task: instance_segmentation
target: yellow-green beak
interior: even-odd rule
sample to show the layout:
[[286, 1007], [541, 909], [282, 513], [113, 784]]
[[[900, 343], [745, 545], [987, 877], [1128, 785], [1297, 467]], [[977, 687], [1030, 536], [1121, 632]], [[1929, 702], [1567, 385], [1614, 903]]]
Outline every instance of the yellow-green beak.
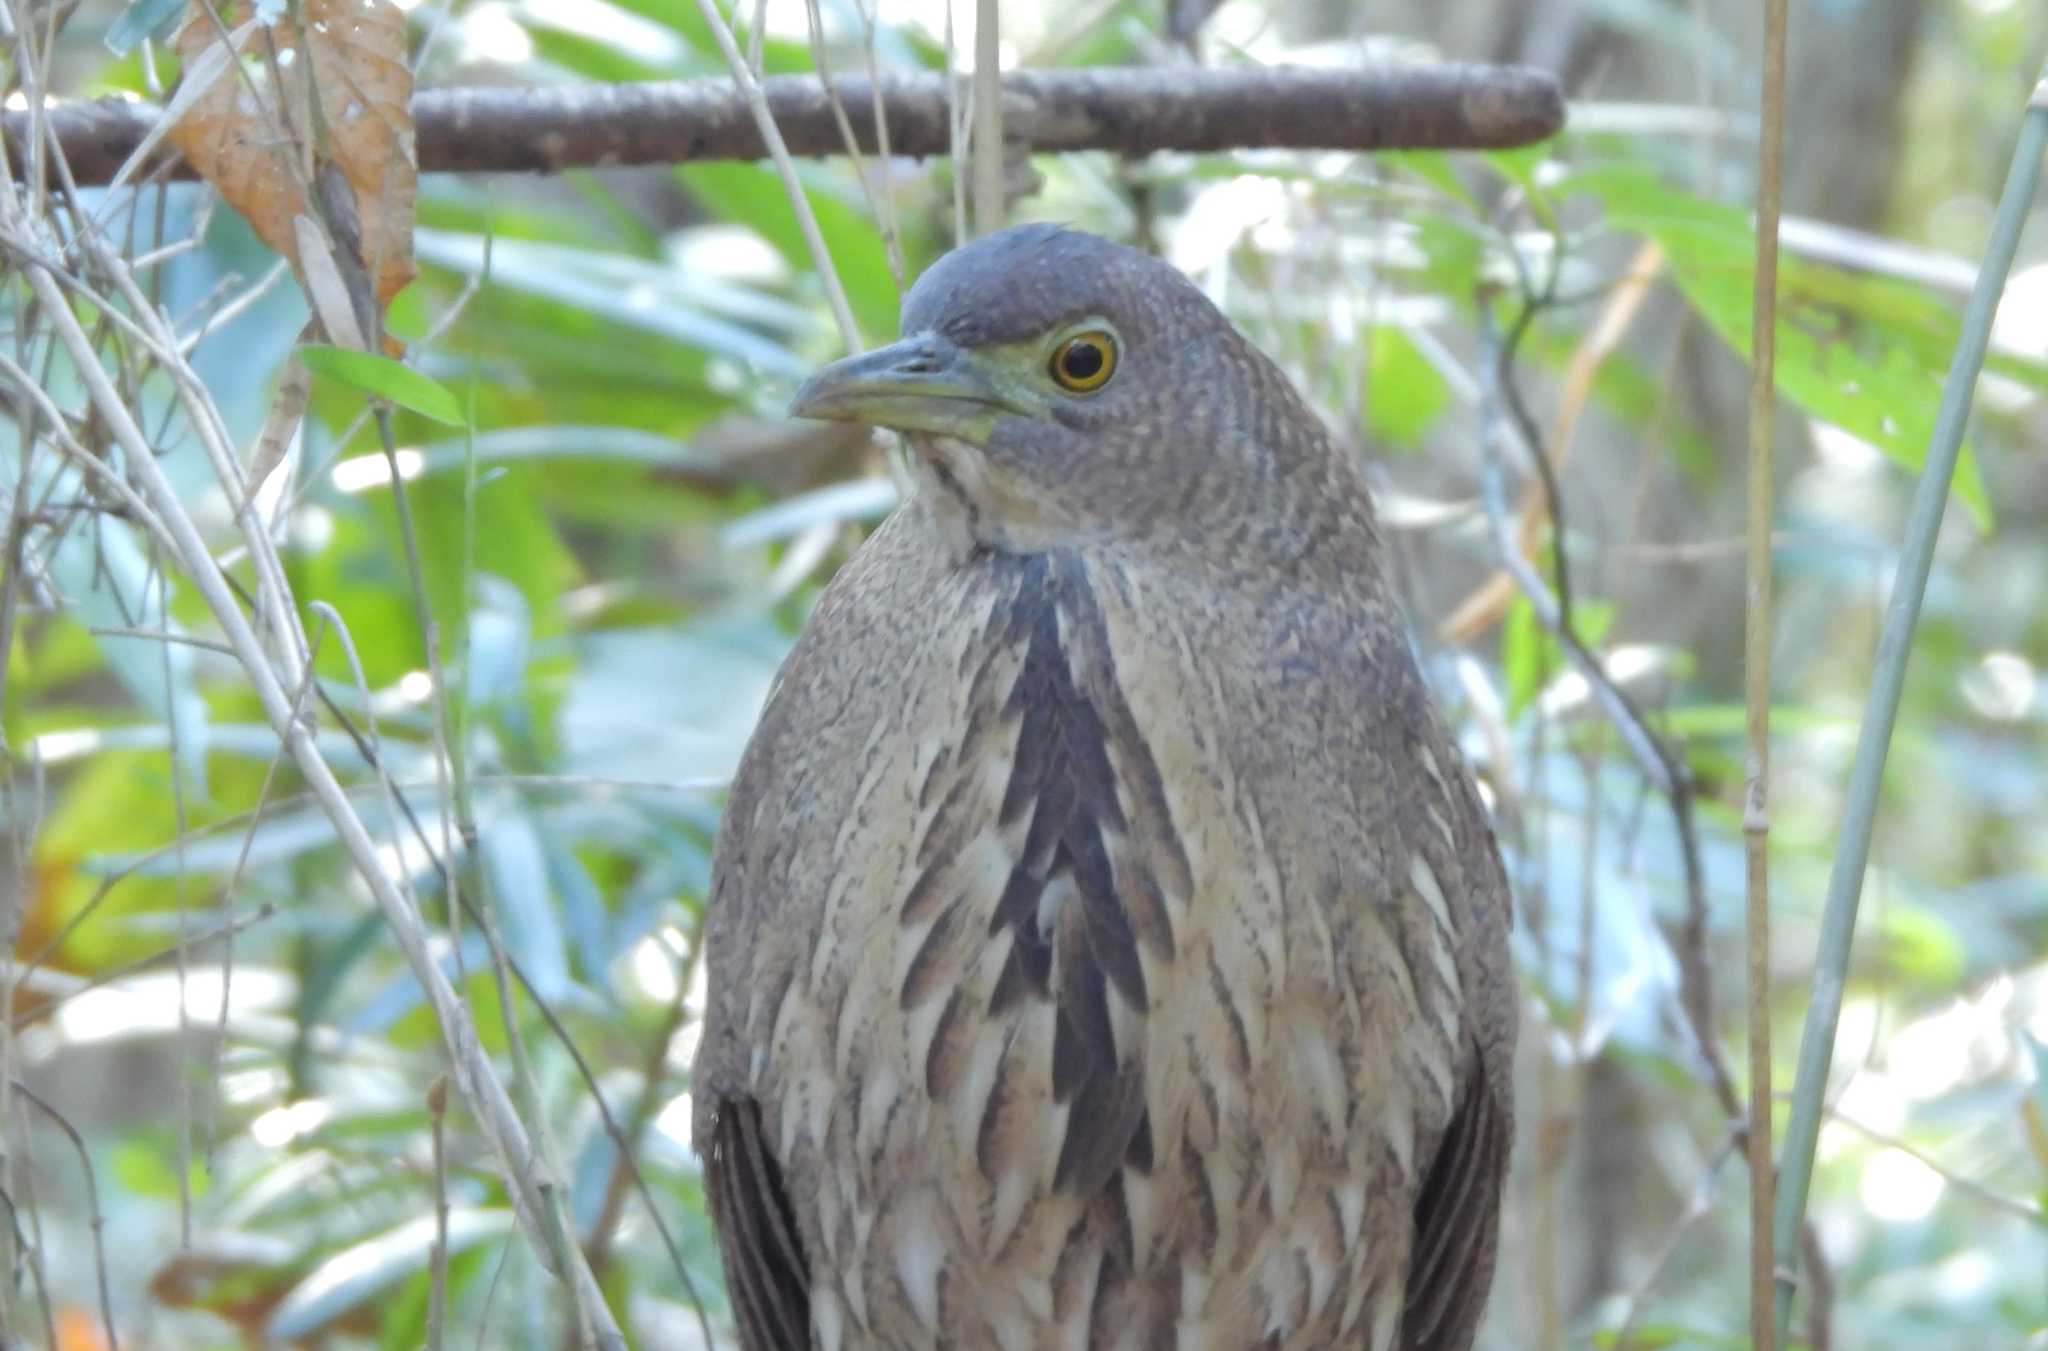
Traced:
[[937, 334], [923, 334], [825, 366], [800, 387], [789, 409], [793, 417], [865, 423], [904, 431], [942, 434], [977, 444], [985, 443], [997, 418], [1007, 413], [1031, 413], [1032, 409], [1007, 396], [974, 355]]

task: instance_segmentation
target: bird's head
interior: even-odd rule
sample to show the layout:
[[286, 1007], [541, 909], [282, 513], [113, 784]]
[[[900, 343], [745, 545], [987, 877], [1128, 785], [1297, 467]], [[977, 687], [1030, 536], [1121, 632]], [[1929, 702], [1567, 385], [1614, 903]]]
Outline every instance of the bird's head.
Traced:
[[1239, 335], [1210, 301], [1173, 267], [1136, 250], [1064, 228], [1028, 224], [992, 234], [944, 256], [921, 277], [905, 298], [901, 341], [824, 367], [798, 391], [791, 411], [796, 416], [867, 423], [904, 432], [927, 490], [984, 546], [1019, 551], [1175, 533], [1239, 534], [1292, 469], [1326, 450], [1323, 429], [1276, 368]]

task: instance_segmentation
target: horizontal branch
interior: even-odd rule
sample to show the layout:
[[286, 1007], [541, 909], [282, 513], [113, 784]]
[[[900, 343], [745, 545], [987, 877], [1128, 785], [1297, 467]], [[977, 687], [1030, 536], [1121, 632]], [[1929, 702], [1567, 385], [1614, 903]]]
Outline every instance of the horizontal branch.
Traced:
[[[1274, 67], [1024, 70], [1003, 77], [1005, 137], [1034, 151], [1111, 150], [1134, 156], [1160, 151], [1200, 152], [1256, 148], [1335, 150], [1494, 148], [1531, 143], [1557, 132], [1564, 120], [1563, 98], [1552, 76], [1524, 66], [1406, 65], [1357, 69]], [[579, 167], [763, 158], [767, 153], [744, 99], [729, 79], [539, 87], [469, 87], [422, 90], [413, 101], [420, 169], [432, 172], [553, 172]], [[140, 143], [161, 113], [149, 104], [106, 99], [59, 103], [47, 115], [79, 185], [105, 184]], [[945, 154], [949, 144], [944, 76], [913, 73], [882, 78], [881, 97], [893, 153], [916, 157]], [[815, 157], [844, 153], [844, 141], [824, 86], [813, 76], [765, 78], [762, 90], [792, 153]], [[832, 82], [864, 152], [875, 149], [873, 105], [869, 79], [847, 75]], [[20, 165], [28, 113], [10, 110], [0, 121], [11, 163]], [[165, 150], [172, 176], [192, 175]]]

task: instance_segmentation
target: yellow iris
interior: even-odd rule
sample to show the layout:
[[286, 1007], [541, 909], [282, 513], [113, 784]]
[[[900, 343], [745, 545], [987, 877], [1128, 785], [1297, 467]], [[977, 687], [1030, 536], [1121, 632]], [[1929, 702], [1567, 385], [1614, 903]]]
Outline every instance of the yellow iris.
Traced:
[[1051, 376], [1061, 387], [1074, 392], [1087, 393], [1100, 388], [1109, 380], [1117, 364], [1116, 340], [1107, 331], [1095, 330], [1074, 336], [1061, 343], [1053, 353], [1049, 365]]

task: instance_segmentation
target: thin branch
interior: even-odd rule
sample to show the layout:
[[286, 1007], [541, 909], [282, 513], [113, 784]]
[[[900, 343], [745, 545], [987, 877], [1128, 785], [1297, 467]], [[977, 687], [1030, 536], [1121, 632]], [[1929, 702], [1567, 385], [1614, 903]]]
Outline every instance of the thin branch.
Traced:
[[[807, 197], [797, 176], [781, 125], [784, 116], [776, 111], [767, 91], [767, 81], [758, 81], [737, 48], [732, 30], [717, 7], [716, 0], [697, 0], [698, 8], [728, 64], [734, 83], [768, 156], [772, 158], [826, 294], [848, 352], [859, 352], [863, 346], [850, 304]], [[832, 88], [811, 80], [825, 107], [826, 116], [835, 136], [851, 118]]]
[[[950, 174], [953, 238], [955, 248], [969, 241], [966, 200], [966, 178], [957, 168], [963, 161], [965, 139], [963, 87], [966, 83], [958, 77], [958, 52], [953, 0], [945, 0], [944, 39], [946, 108], [945, 115], [947, 136], [946, 153], [954, 168]], [[973, 87], [966, 85], [964, 92], [971, 97]]]
[[[1741, 1117], [1743, 1108], [1718, 1040], [1713, 1009], [1711, 976], [1706, 955], [1707, 901], [1694, 806], [1694, 787], [1689, 765], [1652, 729], [1645, 715], [1566, 620], [1556, 597], [1522, 552], [1509, 523], [1502, 486], [1496, 429], [1490, 426], [1480, 439], [1487, 450], [1482, 476], [1482, 499], [1497, 536], [1503, 566], [1530, 601], [1539, 624], [1554, 635], [1571, 664], [1587, 682], [1592, 697], [1620, 733], [1623, 743], [1652, 787], [1664, 798], [1672, 815], [1682, 867], [1686, 920], [1675, 945], [1681, 968], [1681, 1006], [1719, 1107], [1731, 1121]], [[1521, 436], [1530, 435], [1525, 412], [1492, 384], [1513, 385], [1514, 366], [1511, 349], [1480, 365], [1490, 383], [1481, 409], [1494, 424], [1505, 407]], [[1545, 461], [1544, 449], [1537, 443], [1528, 446], [1532, 460]], [[1482, 336], [1494, 343], [1491, 324], [1482, 324]], [[1527, 333], [1527, 325], [1518, 323], [1516, 333]], [[1528, 303], [1540, 303], [1540, 296], [1529, 295]]]
[[1005, 205], [1005, 169], [1004, 110], [1000, 84], [1000, 0], [975, 0], [976, 20], [974, 89], [971, 155], [975, 234], [984, 236], [1002, 228]]
[[[883, 241], [891, 272], [899, 291], [904, 283], [904, 270], [889, 160], [889, 139], [886, 119], [876, 108], [878, 155], [872, 159], [862, 152], [831, 73], [819, 0], [807, 0], [805, 7], [813, 64], [830, 103], [856, 177]], [[865, 10], [860, 11], [866, 40], [865, 47], [870, 75], [875, 74], [874, 23]]]
[[1747, 1152], [1749, 1169], [1750, 1333], [1754, 1351], [1774, 1351], [1773, 1292], [1775, 1269], [1772, 1223], [1773, 1190], [1768, 798], [1772, 572], [1774, 375], [1779, 222], [1783, 182], [1787, 24], [1787, 0], [1766, 0], [1762, 144], [1759, 168], [1750, 388], [1745, 617], [1746, 788], [1743, 829], [1745, 859], [1748, 1056], [1749, 1066]]
[[[648, 1125], [656, 1118], [667, 1076], [665, 1068], [675, 1040], [686, 1022], [690, 972], [687, 968], [679, 973], [676, 989], [663, 1016], [663, 1023], [650, 1044], [642, 1072], [640, 1091], [629, 1110], [600, 1208], [587, 1241], [590, 1262], [602, 1281], [609, 1267], [618, 1222], [622, 1212], [629, 1182], [637, 1180], [634, 1154]], [[691, 940], [689, 967], [701, 959], [701, 934]], [[650, 1211], [659, 1223], [659, 1209], [650, 1204]]]
[[1809, 1219], [1802, 1225], [1800, 1245], [1808, 1297], [1806, 1331], [1807, 1351], [1832, 1351], [1832, 1314], [1834, 1299], [1833, 1277], [1820, 1242], [1817, 1225]]
[[1826, 1112], [1829, 1118], [1863, 1136], [1876, 1145], [1894, 1150], [1915, 1160], [1937, 1175], [1948, 1185], [1991, 1208], [2025, 1220], [2037, 1226], [2048, 1226], [2048, 1211], [2038, 1204], [2006, 1196], [1981, 1183], [1948, 1168], [1928, 1153], [1900, 1137], [1886, 1133], [1845, 1114], [1838, 1107], [1830, 1106]]
[[[1621, 346], [1664, 266], [1663, 248], [1651, 240], [1643, 245], [1615, 283], [1600, 316], [1574, 350], [1562, 384], [1548, 442], [1531, 442], [1530, 455], [1540, 455], [1560, 473], [1571, 452], [1579, 419], [1592, 394], [1595, 379], [1607, 359]], [[1440, 625], [1439, 634], [1447, 643], [1469, 643], [1501, 618], [1515, 593], [1514, 579], [1503, 568], [1469, 594]], [[1547, 519], [1547, 500], [1542, 485], [1530, 485], [1519, 507], [1518, 546], [1524, 558], [1534, 559]]]
[[[1157, 151], [1209, 152], [1253, 148], [1346, 150], [1497, 148], [1540, 142], [1564, 126], [1564, 103], [1554, 76], [1528, 67], [1445, 64], [1342, 69], [1293, 67], [1123, 68], [1012, 71], [1003, 77], [1003, 134], [1008, 142], [1041, 152], [1095, 149], [1139, 156]], [[528, 88], [465, 87], [422, 90], [412, 101], [422, 172], [557, 172], [576, 167], [770, 157], [772, 143], [756, 120], [750, 96], [725, 78], [686, 81]], [[950, 153], [947, 80], [937, 73], [837, 79], [845, 111], [864, 151], [879, 152], [875, 109], [880, 108], [896, 156], [925, 157]], [[51, 132], [80, 186], [104, 185], [162, 116], [155, 105], [107, 100], [58, 102], [46, 111]], [[758, 90], [791, 155], [813, 157], [842, 154], [845, 146], [832, 99], [815, 77], [792, 75], [761, 78]], [[0, 116], [0, 138], [16, 164], [33, 119], [21, 110]], [[159, 150], [174, 177], [191, 177], [189, 167]]]
[[[195, 933], [189, 939], [119, 965], [95, 972], [92, 976], [75, 978], [77, 982], [58, 992], [44, 992], [44, 997], [34, 1005], [14, 1012], [7, 1025], [17, 1031], [31, 1023], [49, 1018], [56, 1008], [79, 996], [149, 970], [168, 957], [175, 957], [179, 947], [199, 948], [217, 939], [227, 940], [244, 930], [275, 916], [278, 908], [274, 902], [264, 901], [249, 913], [225, 921], [209, 929]], [[8, 972], [17, 979], [34, 971], [33, 964], [9, 964]], [[226, 1039], [226, 1024], [224, 1019], [216, 1034]]]
[[[1552, 580], [1561, 627], [1576, 632], [1572, 589], [1566, 545], [1567, 527], [1559, 473], [1563, 450], [1545, 452], [1544, 440], [1511, 369], [1520, 347], [1540, 315], [1557, 303], [1564, 253], [1564, 240], [1555, 231], [1543, 280], [1539, 286], [1529, 275], [1523, 251], [1511, 244], [1507, 253], [1515, 268], [1523, 290], [1523, 304], [1504, 339], [1496, 345], [1495, 386], [1507, 411], [1521, 435], [1541, 489], [1537, 508], [1548, 522], [1551, 545]], [[1482, 323], [1490, 322], [1482, 297]]]
[[[869, 77], [871, 113], [876, 130], [878, 172], [881, 182], [879, 198], [874, 203], [878, 225], [883, 237], [892, 276], [900, 293], [905, 285], [905, 266], [894, 188], [894, 177], [890, 165], [892, 155], [888, 121], [882, 102], [879, 81], [880, 73], [876, 51], [877, 31], [877, 7], [855, 1], [855, 7], [861, 17], [865, 66]], [[858, 142], [849, 126], [842, 130], [857, 149]], [[807, 7], [811, 14], [817, 14], [817, 0], [811, 0]], [[820, 75], [825, 69], [820, 62]]]
[[95, 1175], [90, 1152], [78, 1130], [61, 1112], [17, 1078], [10, 1080], [10, 1087], [45, 1115], [67, 1138], [79, 1156], [85, 1188], [101, 1318], [110, 1351], [118, 1351], [120, 1344], [113, 1317], [104, 1242], [105, 1219], [99, 1200]]
[[[710, 1331], [704, 1306], [675, 1240], [627, 1145], [627, 1137], [607, 1104], [595, 1073], [568, 1031], [519, 963], [499, 944], [488, 916], [456, 884], [450, 860], [439, 855], [400, 785], [381, 761], [379, 745], [322, 690], [320, 694], [323, 706], [378, 777], [377, 788], [385, 794], [387, 809], [402, 819], [459, 911], [480, 925], [491, 948], [494, 963], [516, 980], [571, 1060], [597, 1108], [608, 1137], [625, 1158], [627, 1169], [673, 1264], [708, 1344]], [[350, 641], [346, 628], [332, 608], [314, 601], [346, 646]], [[501, 988], [500, 1005], [509, 1020], [513, 1001], [510, 992]], [[473, 848], [477, 833], [472, 821], [462, 834], [466, 845]], [[592, 1269], [579, 1248], [574, 1265], [587, 1275]], [[350, 659], [361, 682], [360, 667], [350, 646]], [[597, 1288], [594, 1275], [588, 1275], [585, 1284]], [[508, 1037], [518, 1033], [508, 1022]], [[568, 1241], [565, 1229], [560, 1236], [565, 1246]], [[478, 776], [484, 782], [499, 776]], [[240, 591], [232, 577], [228, 584]]]
[[429, 1087], [426, 1098], [430, 1126], [435, 1233], [430, 1255], [429, 1282], [429, 1300], [426, 1331], [427, 1351], [443, 1351], [448, 1270], [448, 1224], [449, 1214], [447, 1157], [445, 1135], [448, 1081], [445, 1075], [437, 1075]]
[[1687, 1204], [1637, 1286], [1630, 1292], [1621, 1324], [1612, 1341], [1614, 1351], [1633, 1351], [1639, 1320], [1655, 1287], [1664, 1276], [1693, 1226], [1710, 1212], [1713, 1192], [1720, 1172], [1734, 1152], [1739, 1139], [1732, 1131], [1723, 1141], [1702, 1173]]

